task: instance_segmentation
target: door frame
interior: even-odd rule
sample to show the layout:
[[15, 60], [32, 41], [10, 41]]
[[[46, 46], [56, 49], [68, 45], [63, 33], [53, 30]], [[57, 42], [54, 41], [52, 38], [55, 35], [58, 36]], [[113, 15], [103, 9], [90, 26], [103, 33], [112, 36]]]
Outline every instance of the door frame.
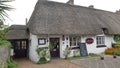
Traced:
[[60, 37], [49, 37], [49, 43], [49, 45], [51, 41], [50, 40], [51, 39], [58, 39], [59, 41], [58, 40], [59, 44], [59, 48], [58, 53], [59, 55], [56, 57], [51, 57], [54, 58], [60, 58]]
[[[10, 41], [13, 47], [14, 51], [15, 54], [15, 43], [16, 41], [20, 41], [20, 48], [22, 44], [21, 43], [22, 41], [26, 41], [26, 50], [25, 48], [26, 52], [24, 57], [15, 57], [15, 55], [12, 56], [15, 58], [28, 58], [29, 56], [29, 40], [27, 39], [12, 39], [7, 41]], [[17, 49], [16, 48], [16, 50], [17, 50]]]

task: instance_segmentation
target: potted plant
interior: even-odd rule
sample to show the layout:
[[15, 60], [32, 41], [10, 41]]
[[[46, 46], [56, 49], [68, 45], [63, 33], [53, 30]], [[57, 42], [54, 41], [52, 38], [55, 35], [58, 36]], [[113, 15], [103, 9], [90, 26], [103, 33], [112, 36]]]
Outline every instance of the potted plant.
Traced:
[[115, 58], [113, 59], [117, 58], [116, 53], [118, 52], [114, 52], [113, 58]]
[[100, 57], [101, 60], [104, 60], [104, 54], [101, 54]]

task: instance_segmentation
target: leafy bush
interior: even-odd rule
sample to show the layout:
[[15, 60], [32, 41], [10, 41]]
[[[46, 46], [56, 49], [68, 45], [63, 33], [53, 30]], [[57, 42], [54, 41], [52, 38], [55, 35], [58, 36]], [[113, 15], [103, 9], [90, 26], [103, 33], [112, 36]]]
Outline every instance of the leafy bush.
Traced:
[[54, 43], [49, 43], [49, 47], [50, 51], [54, 49], [56, 46], [56, 44]]
[[17, 68], [17, 63], [11, 58], [10, 57], [7, 61], [7, 65], [8, 63], [7, 68]]
[[114, 41], [119, 42], [120, 42], [120, 35], [114, 35]]
[[3, 28], [3, 30], [0, 30], [0, 38], [5, 40], [5, 36], [8, 31], [8, 28]]
[[120, 56], [120, 51], [119, 51], [115, 53], [115, 55]]
[[0, 46], [7, 46], [5, 45], [11, 46], [11, 43], [6, 40], [0, 39]]
[[37, 47], [36, 51], [39, 56], [40, 57], [38, 62], [36, 63], [40, 64], [44, 64], [48, 62], [49, 60], [46, 59], [50, 59], [50, 54], [49, 49], [45, 48], [41, 48], [37, 46]]
[[120, 50], [117, 48], [108, 48], [105, 50], [105, 54], [113, 55]]
[[70, 47], [68, 47], [68, 44], [66, 47], [63, 55], [65, 56], [65, 58], [66, 60], [71, 52]]
[[38, 64], [44, 64], [48, 62], [45, 57], [41, 57], [38, 62]]
[[117, 42], [115, 45], [116, 48], [120, 48], [120, 42]]

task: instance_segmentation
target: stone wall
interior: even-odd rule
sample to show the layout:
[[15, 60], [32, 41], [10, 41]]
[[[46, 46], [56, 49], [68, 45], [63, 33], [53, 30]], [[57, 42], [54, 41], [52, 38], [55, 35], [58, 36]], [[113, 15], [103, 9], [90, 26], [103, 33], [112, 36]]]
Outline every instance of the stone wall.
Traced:
[[0, 49], [0, 65], [2, 65], [6, 64], [7, 58], [8, 60], [10, 50], [8, 46], [1, 46]]

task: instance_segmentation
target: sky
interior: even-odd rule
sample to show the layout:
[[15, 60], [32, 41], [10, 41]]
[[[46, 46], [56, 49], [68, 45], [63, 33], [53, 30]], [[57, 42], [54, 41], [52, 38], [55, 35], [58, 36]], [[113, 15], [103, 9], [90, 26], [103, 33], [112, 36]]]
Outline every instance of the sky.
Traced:
[[[10, 19], [6, 19], [6, 23], [4, 24], [11, 25], [16, 25], [14, 24], [19, 25], [25, 25], [26, 23], [26, 17], [29, 21], [29, 19], [34, 9], [35, 5], [38, 0], [16, 0], [10, 3], [7, 4], [11, 5], [14, 9], [11, 11], [7, 12], [9, 16]], [[120, 9], [120, 0], [73, 0], [75, 1], [75, 5], [85, 6], [88, 7], [90, 5], [94, 5], [94, 8], [99, 9], [105, 10], [108, 11], [115, 12], [115, 11]], [[53, 1], [65, 3], [69, 0], [50, 0]]]

